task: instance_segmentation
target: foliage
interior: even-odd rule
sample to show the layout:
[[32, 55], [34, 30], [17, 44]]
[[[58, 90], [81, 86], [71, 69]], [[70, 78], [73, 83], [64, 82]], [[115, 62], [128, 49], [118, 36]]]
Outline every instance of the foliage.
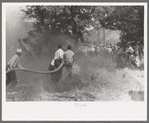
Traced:
[[[121, 31], [120, 39], [123, 46], [129, 42], [135, 42], [140, 41], [143, 45], [144, 29], [144, 7], [142, 6], [26, 6], [26, 9], [22, 10], [24, 13], [26, 18], [31, 19], [36, 19], [36, 20], [33, 24], [33, 26], [34, 30], [29, 32], [29, 36], [24, 40], [24, 42], [29, 43], [31, 47], [37, 51], [41, 52], [45, 44], [47, 45], [49, 42], [49, 35], [53, 33], [53, 34], [57, 34], [62, 33], [66, 35], [68, 35], [73, 38], [77, 41], [81, 39], [83, 42], [83, 34], [87, 32], [89, 32], [85, 29], [91, 26], [89, 25], [91, 25], [96, 29], [104, 28], [113, 30], [117, 30]], [[41, 39], [44, 38], [44, 40]]]
[[119, 30], [121, 31], [121, 35], [120, 38], [123, 44], [125, 44], [132, 41], [136, 41], [134, 42], [141, 41], [139, 42], [143, 43], [144, 35], [144, 7], [142, 6], [116, 6], [112, 8], [114, 9], [113, 10], [110, 14], [110, 16], [108, 13], [104, 19], [100, 19], [101, 24], [106, 28], [108, 29]]
[[69, 34], [76, 38], [78, 38], [82, 36], [84, 28], [85, 27], [88, 25], [91, 20], [93, 11], [93, 7], [89, 6], [27, 6], [27, 10], [22, 10], [25, 14], [26, 17], [30, 19], [32, 18], [36, 18], [37, 20], [35, 24], [34, 22], [34, 28], [39, 29], [37, 30], [41, 31], [40, 26], [44, 26], [47, 30], [50, 30], [51, 29], [53, 33], [61, 32], [62, 33]]

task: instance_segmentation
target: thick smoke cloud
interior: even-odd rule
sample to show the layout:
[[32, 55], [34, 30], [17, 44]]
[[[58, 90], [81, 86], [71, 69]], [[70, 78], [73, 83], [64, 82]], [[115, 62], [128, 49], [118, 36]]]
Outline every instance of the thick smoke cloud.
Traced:
[[6, 8], [6, 44], [7, 52], [6, 50], [7, 55], [6, 59], [7, 63], [11, 56], [15, 53], [15, 51], [18, 46], [18, 42], [17, 42], [19, 38], [25, 38], [27, 36], [27, 32], [32, 29], [32, 23], [30, 23], [24, 22], [23, 16], [20, 10], [22, 6], [18, 6], [10, 5], [12, 6], [7, 5]]

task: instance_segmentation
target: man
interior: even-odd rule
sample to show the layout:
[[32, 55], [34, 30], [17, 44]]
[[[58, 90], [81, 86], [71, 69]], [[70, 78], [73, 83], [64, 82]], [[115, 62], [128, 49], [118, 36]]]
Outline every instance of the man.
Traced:
[[95, 52], [95, 48], [94, 45], [91, 45], [90, 50], [91, 56], [94, 56]]
[[138, 40], [134, 47], [135, 51], [135, 55], [138, 56], [140, 56], [140, 49], [139, 51], [140, 47], [140, 42]]
[[[19, 62], [19, 59], [22, 54], [22, 50], [21, 49], [17, 49], [16, 52], [16, 53], [8, 62], [6, 67], [6, 71], [9, 70], [16, 68], [22, 68], [23, 70], [23, 67], [19, 65], [18, 60]], [[11, 88], [11, 89], [13, 92], [17, 84], [17, 79], [15, 71], [10, 71], [12, 72], [8, 72], [6, 75], [6, 87], [9, 83], [10, 85], [10, 81], [12, 85]]]
[[134, 56], [134, 50], [131, 45], [129, 45], [127, 46], [125, 51], [128, 58], [129, 64], [131, 67], [131, 61]]
[[124, 47], [122, 47], [118, 49], [116, 59], [117, 64], [117, 68], [123, 68], [125, 64], [124, 62], [125, 54]]
[[110, 42], [109, 47], [112, 48], [112, 44]]
[[110, 43], [108, 46], [107, 44], [107, 52], [109, 57], [111, 57], [112, 53], [112, 47]]
[[100, 54], [101, 49], [100, 48], [97, 44], [96, 49], [96, 56], [99, 56]]
[[[55, 70], [55, 69], [59, 67], [62, 62], [63, 58], [64, 51], [62, 49], [62, 44], [59, 44], [58, 47], [58, 49], [55, 53], [54, 59], [52, 61], [49, 67], [49, 71]], [[56, 75], [56, 74], [60, 76], [56, 78], [58, 78], [62, 76], [62, 69], [61, 69], [57, 72], [50, 75], [52, 75], [52, 79], [54, 79]]]
[[[75, 61], [75, 54], [71, 49], [71, 45], [68, 45], [67, 50], [68, 51], [64, 52], [64, 60], [65, 66], [68, 72], [70, 72], [71, 72], [71, 71], [73, 63], [74, 59]], [[71, 73], [69, 75], [70, 78]]]
[[134, 50], [131, 45], [127, 45], [129, 46], [126, 48], [126, 53], [130, 55], [134, 53]]

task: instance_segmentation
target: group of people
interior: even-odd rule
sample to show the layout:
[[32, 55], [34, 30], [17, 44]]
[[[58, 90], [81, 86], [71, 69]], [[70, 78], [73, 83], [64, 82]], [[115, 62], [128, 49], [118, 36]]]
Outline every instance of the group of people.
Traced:
[[[64, 67], [66, 68], [68, 72], [70, 72], [72, 68], [73, 62], [75, 59], [75, 53], [70, 49], [72, 48], [71, 45], [69, 45], [67, 46], [67, 50], [64, 52], [62, 48], [63, 47], [62, 44], [60, 44], [58, 45], [58, 49], [55, 53], [54, 59], [52, 61], [48, 69], [50, 70], [48, 71], [50, 71], [54, 70], [60, 66], [63, 61], [64, 63], [64, 65], [56, 72], [52, 74], [52, 79], [58, 78], [57, 79], [62, 77], [62, 68]], [[19, 68], [23, 69], [23, 68], [19, 63], [19, 59], [23, 52], [22, 53], [22, 49], [17, 49], [16, 52], [16, 54], [11, 57], [6, 66], [6, 71], [17, 68]], [[15, 71], [11, 71], [6, 74], [6, 86], [9, 85], [10, 85], [10, 88], [12, 92], [15, 92], [15, 90], [17, 83], [17, 78], [16, 73]]]
[[[67, 50], [64, 52], [62, 48], [63, 48], [62, 44], [59, 44], [58, 47], [58, 49], [55, 53], [54, 59], [52, 61], [49, 67], [49, 71], [55, 70], [56, 69], [60, 66], [63, 61], [64, 63], [64, 64], [58, 71], [53, 73], [54, 74], [50, 74], [52, 75], [52, 79], [58, 81], [62, 76], [62, 70], [64, 66], [66, 68], [68, 72], [70, 72], [72, 68], [73, 62], [75, 59], [75, 53], [70, 49], [72, 49], [71, 45], [69, 45], [67, 46]], [[72, 73], [68, 74], [71, 75], [71, 74]]]
[[102, 45], [82, 45], [79, 47], [79, 51], [83, 52], [85, 56], [97, 56], [102, 55], [106, 56], [107, 54], [111, 54], [113, 51], [114, 53], [117, 48], [117, 45], [112, 46], [111, 44], [104, 45], [100, 44]]
[[[112, 46], [111, 44], [107, 44], [106, 46], [102, 45], [98, 46], [80, 46], [79, 49], [80, 50], [85, 54], [85, 56], [91, 55], [91, 56], [95, 55], [96, 56], [102, 55], [104, 57], [108, 57], [112, 58], [113, 62], [114, 62], [117, 64], [117, 68], [119, 68], [127, 65], [125, 64], [128, 63], [130, 64], [128, 65], [132, 65], [136, 67], [136, 68], [139, 67], [140, 62], [143, 57], [144, 53], [144, 48], [138, 42], [135, 46], [129, 45], [128, 45], [125, 47], [119, 47], [116, 45]], [[51, 79], [58, 81], [62, 76], [62, 70], [64, 66], [70, 74], [68, 75], [71, 76], [71, 71], [73, 63], [73, 62], [75, 59], [75, 53], [70, 49], [72, 49], [71, 45], [68, 45], [66, 51], [63, 50], [63, 48], [62, 44], [60, 44], [58, 45], [58, 49], [55, 53], [55, 54], [54, 58], [50, 64], [49, 68], [49, 71], [52, 71], [58, 68], [61, 64], [63, 61], [64, 65], [62, 67], [55, 72], [51, 74]], [[19, 59], [22, 54], [22, 50], [17, 48], [16, 53], [8, 62], [6, 66], [6, 71], [9, 70], [16, 68], [20, 68], [23, 69], [23, 67], [18, 63]], [[6, 86], [10, 83], [12, 84], [13, 90], [17, 84], [17, 79], [15, 71], [11, 71], [6, 74]]]
[[120, 68], [128, 66], [132, 68], [133, 67], [138, 68], [140, 65], [140, 61], [142, 60], [144, 53], [144, 49], [142, 45], [140, 45], [139, 40], [134, 46], [130, 44], [125, 46], [126, 47], [121, 47], [117, 45], [113, 45], [109, 44], [105, 45], [91, 45], [93, 46], [87, 45], [83, 45], [79, 47], [79, 51], [80, 51], [84, 53], [84, 56], [102, 56], [106, 58], [111, 58], [113, 62], [117, 64], [117, 68]]
[[89, 55], [93, 56], [95, 51], [96, 51], [95, 47], [92, 45], [81, 45], [78, 50], [84, 53], [84, 56], [89, 56]]
[[117, 59], [116, 58], [117, 62], [117, 67], [126, 66], [131, 67], [129, 68], [133, 68], [137, 69], [135, 68], [143, 69], [144, 57], [144, 47], [140, 45], [137, 44], [135, 45], [134, 46], [129, 44], [130, 45], [125, 46], [127, 47], [122, 47], [118, 49], [116, 53]]

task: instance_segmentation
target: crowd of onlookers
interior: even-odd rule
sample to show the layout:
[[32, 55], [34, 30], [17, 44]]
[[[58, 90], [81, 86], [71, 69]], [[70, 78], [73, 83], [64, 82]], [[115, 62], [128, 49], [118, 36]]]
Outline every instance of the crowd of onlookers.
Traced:
[[[111, 58], [111, 59], [115, 64], [116, 62], [117, 68], [129, 67], [132, 68], [140, 68], [140, 66], [143, 67], [142, 64], [144, 63], [143, 59], [144, 61], [144, 49], [143, 45], [141, 45], [138, 41], [135, 45], [127, 44], [129, 45], [121, 46], [121, 47], [118, 45], [117, 44], [113, 45], [109, 44], [105, 45], [99, 44], [101, 45], [96, 45], [90, 44], [86, 45], [84, 44], [79, 46], [79, 51], [83, 53], [85, 57], [90, 56], [101, 56], [105, 58], [107, 57]], [[142, 67], [141, 69], [143, 69]]]

